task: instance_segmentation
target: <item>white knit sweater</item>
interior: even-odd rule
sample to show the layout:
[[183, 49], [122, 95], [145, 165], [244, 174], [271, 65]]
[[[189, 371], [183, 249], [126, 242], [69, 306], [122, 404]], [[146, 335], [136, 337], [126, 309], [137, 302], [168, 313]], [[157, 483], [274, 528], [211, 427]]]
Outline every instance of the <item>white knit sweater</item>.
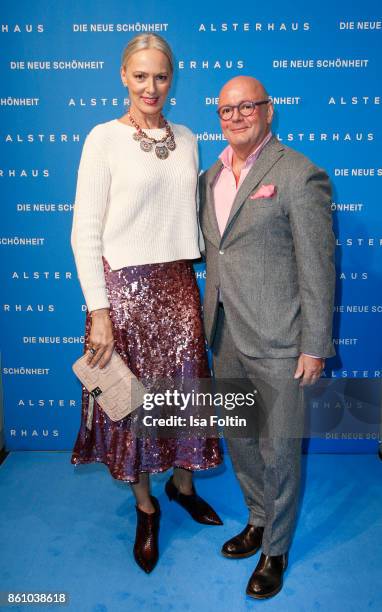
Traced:
[[[175, 136], [176, 148], [165, 160], [158, 159], [154, 151], [144, 152], [133, 138], [134, 128], [115, 119], [93, 127], [86, 137], [83, 147], [78, 172], [71, 240], [79, 279], [89, 311], [110, 306], [107, 294], [102, 259], [102, 254], [113, 270], [128, 266], [199, 258], [199, 228], [197, 219], [196, 200], [198, 164], [197, 142], [194, 134], [184, 126], [170, 123]], [[157, 139], [163, 137], [165, 129], [147, 129], [146, 133]]]

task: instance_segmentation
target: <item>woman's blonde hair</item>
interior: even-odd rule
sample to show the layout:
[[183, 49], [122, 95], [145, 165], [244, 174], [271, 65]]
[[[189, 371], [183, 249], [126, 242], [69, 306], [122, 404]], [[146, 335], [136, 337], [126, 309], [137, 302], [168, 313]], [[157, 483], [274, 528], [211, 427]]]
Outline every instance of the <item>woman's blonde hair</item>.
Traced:
[[171, 74], [173, 74], [174, 68], [173, 53], [167, 41], [159, 35], [149, 33], [151, 34], [141, 34], [136, 36], [128, 43], [123, 52], [122, 57], [122, 66], [126, 66], [131, 56], [135, 53], [142, 50], [153, 48], [158, 50], [165, 54], [169, 62]]

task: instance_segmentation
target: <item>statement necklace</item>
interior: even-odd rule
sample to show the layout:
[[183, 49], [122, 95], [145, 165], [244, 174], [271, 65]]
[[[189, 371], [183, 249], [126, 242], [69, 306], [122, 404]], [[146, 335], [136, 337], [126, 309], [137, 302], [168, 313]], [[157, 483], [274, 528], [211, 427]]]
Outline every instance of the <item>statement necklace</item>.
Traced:
[[133, 138], [140, 143], [140, 148], [145, 152], [151, 152], [154, 146], [154, 148], [156, 155], [159, 159], [166, 159], [169, 155], [169, 151], [175, 151], [176, 145], [174, 135], [172, 130], [169, 124], [161, 113], [160, 118], [164, 123], [164, 126], [166, 130], [165, 136], [161, 139], [157, 140], [147, 135], [135, 121], [130, 112], [128, 112], [128, 117], [132, 125], [136, 128], [137, 132], [134, 133]]

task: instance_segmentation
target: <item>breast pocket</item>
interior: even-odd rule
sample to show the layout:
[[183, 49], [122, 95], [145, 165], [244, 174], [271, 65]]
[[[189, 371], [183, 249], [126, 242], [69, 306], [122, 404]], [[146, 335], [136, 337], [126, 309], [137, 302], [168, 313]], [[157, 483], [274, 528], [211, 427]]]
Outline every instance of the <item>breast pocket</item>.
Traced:
[[278, 199], [276, 195], [272, 197], [267, 197], [269, 198], [263, 197], [254, 199], [248, 198], [247, 202], [248, 202], [249, 206], [253, 207], [254, 208], [262, 208], [273, 207], [278, 203]]

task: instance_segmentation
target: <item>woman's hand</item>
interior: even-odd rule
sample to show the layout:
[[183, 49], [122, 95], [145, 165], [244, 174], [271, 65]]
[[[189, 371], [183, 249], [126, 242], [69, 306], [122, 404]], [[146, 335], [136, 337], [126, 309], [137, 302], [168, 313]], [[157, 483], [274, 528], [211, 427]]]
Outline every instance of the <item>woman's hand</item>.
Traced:
[[109, 362], [114, 348], [114, 341], [112, 323], [108, 307], [107, 308], [92, 311], [91, 316], [92, 321], [89, 339], [89, 346], [96, 351], [94, 352], [88, 351], [88, 356], [87, 363], [93, 367], [98, 364], [101, 369]]

